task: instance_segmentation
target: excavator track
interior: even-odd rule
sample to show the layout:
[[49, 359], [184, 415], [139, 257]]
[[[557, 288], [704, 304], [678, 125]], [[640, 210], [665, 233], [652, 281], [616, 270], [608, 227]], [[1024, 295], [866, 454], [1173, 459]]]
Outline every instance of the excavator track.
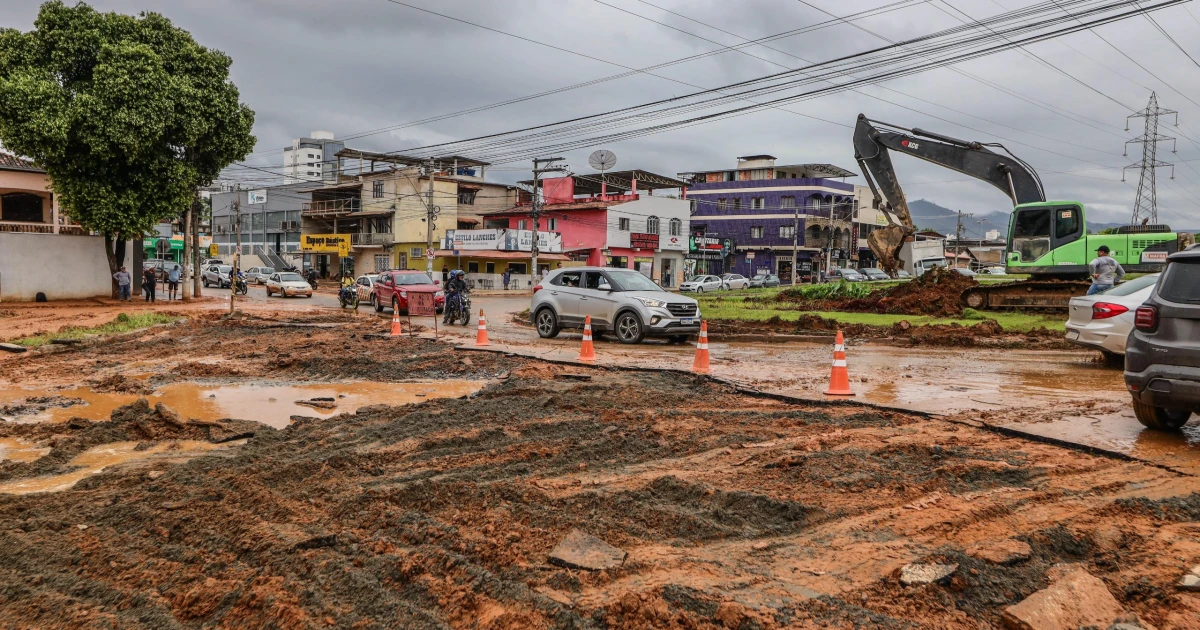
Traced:
[[1088, 280], [1036, 279], [991, 285], [981, 285], [963, 292], [963, 301], [966, 306], [979, 310], [1024, 309], [1067, 310], [1071, 297], [1084, 296], [1091, 284]]

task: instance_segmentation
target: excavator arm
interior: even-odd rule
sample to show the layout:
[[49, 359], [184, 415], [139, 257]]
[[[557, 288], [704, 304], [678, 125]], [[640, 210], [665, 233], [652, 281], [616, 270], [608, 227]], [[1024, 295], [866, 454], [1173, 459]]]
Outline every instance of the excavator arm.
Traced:
[[[1040, 179], [1032, 168], [998, 144], [965, 141], [914, 128], [908, 129], [869, 119], [863, 114], [859, 114], [853, 139], [856, 158], [871, 189], [877, 206], [885, 212], [890, 225], [873, 231], [868, 237], [868, 244], [885, 272], [894, 276], [899, 266], [899, 255], [904, 243], [915, 230], [906, 199], [891, 162], [889, 150], [901, 152], [990, 183], [1008, 196], [1014, 205], [1046, 200]], [[985, 147], [999, 147], [1007, 154], [997, 153]], [[876, 129], [875, 123], [887, 129]]]

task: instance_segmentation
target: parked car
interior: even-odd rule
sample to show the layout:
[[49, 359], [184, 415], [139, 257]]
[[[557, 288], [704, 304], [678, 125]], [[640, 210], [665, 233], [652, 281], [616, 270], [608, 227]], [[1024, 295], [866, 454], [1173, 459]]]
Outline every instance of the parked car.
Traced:
[[1071, 343], [1102, 351], [1109, 362], [1114, 362], [1124, 355], [1127, 339], [1134, 326], [1135, 310], [1149, 297], [1160, 274], [1150, 274], [1118, 285], [1100, 294], [1072, 298], [1069, 303], [1069, 318], [1065, 326], [1066, 330], [1065, 337]]
[[974, 277], [980, 274], [968, 268], [962, 267], [953, 267], [952, 270], [964, 276], [970, 277]]
[[769, 274], [760, 274], [749, 280], [751, 288], [771, 288], [780, 286], [781, 282], [778, 276]]
[[252, 267], [244, 273], [247, 283], [265, 284], [268, 277], [275, 273], [275, 269], [271, 267]]
[[176, 264], [175, 262], [163, 259], [148, 259], [143, 261], [143, 270], [148, 269], [153, 269], [157, 280], [162, 280], [165, 276], [167, 270], [172, 268]]
[[358, 294], [359, 301], [365, 303], [375, 305], [374, 286], [380, 274], [367, 274], [358, 277], [356, 280], [356, 287]]
[[430, 293], [434, 295], [435, 310], [441, 313], [445, 305], [445, 295], [440, 286], [432, 281], [429, 276], [422, 272], [407, 270], [393, 270], [381, 272], [374, 285], [374, 307], [377, 312], [382, 312], [384, 308], [390, 306], [394, 312], [407, 314], [408, 304], [408, 294], [413, 293]]
[[852, 269], [844, 269], [836, 268], [828, 271], [826, 275], [826, 281], [833, 282], [843, 280], [850, 282], [861, 282], [866, 280], [865, 276]]
[[1151, 295], [1134, 313], [1135, 330], [1129, 335], [1126, 347], [1124, 378], [1132, 397], [1135, 415], [1144, 426], [1156, 429], [1177, 430], [1185, 424], [1193, 413], [1200, 413], [1200, 315], [1200, 249], [1190, 248], [1171, 255]]
[[[613, 333], [621, 343], [638, 343], [647, 336], [666, 337], [672, 342], [681, 343], [700, 330], [700, 312], [697, 300], [667, 292], [642, 274], [634, 270], [594, 267], [575, 267], [556, 270], [535, 287], [530, 309], [532, 322], [542, 338], [555, 338], [563, 328], [581, 328], [590, 314], [593, 334]], [[719, 282], [717, 276], [702, 276]]]
[[270, 275], [266, 282], [266, 288], [267, 298], [277, 293], [282, 297], [297, 296], [302, 295], [311, 298], [313, 291], [311, 286], [300, 274], [292, 272], [277, 272]]
[[722, 274], [720, 277], [724, 288], [728, 290], [742, 289], [746, 289], [750, 288], [750, 282], [748, 278], [738, 274]]
[[887, 274], [880, 269], [876, 268], [865, 268], [857, 270], [869, 281], [890, 280], [891, 278]]
[[991, 266], [983, 269], [982, 273], [986, 275], [1007, 275], [1007, 271], [1005, 267], [1001, 266]]
[[712, 275], [698, 275], [680, 285], [680, 292], [695, 292], [702, 293], [708, 291], [717, 291], [723, 288], [723, 283], [720, 277]]
[[202, 275], [202, 282], [205, 287], [216, 286], [219, 288], [228, 288], [230, 284], [229, 274], [233, 267], [229, 265], [217, 265], [216, 264], [206, 266]]
[[897, 274], [896, 277], [898, 279], [911, 279], [912, 275], [908, 272], [902, 269], [896, 271]]

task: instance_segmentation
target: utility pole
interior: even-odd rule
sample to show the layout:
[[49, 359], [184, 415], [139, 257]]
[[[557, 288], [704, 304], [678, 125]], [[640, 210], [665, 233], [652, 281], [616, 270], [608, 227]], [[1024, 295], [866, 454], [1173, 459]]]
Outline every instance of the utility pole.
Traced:
[[426, 204], [427, 212], [426, 223], [427, 221], [426, 271], [431, 280], [433, 279], [433, 236], [435, 228], [434, 223], [438, 214], [440, 213], [440, 208], [434, 204], [434, 161], [428, 160], [426, 167], [426, 172], [428, 179], [427, 203]]
[[[799, 269], [798, 252], [798, 245], [799, 205], [793, 201], [794, 216], [793, 221], [793, 231], [791, 284], [794, 286], [798, 284]], [[753, 268], [750, 270], [753, 272]]]
[[181, 279], [183, 286], [181, 292], [181, 297], [184, 302], [190, 302], [190, 291], [186, 284], [186, 270], [191, 259], [193, 247], [191, 241], [191, 223], [197, 214], [197, 207], [199, 204], [198, 190], [188, 208], [184, 211], [182, 229], [184, 237], [183, 264], [184, 273]]
[[963, 213], [960, 209], [957, 213], [957, 222], [955, 236], [955, 248], [954, 252], [955, 256], [954, 261], [954, 267], [957, 268], [958, 264], [959, 247], [962, 239], [962, 217]]
[[236, 289], [235, 282], [238, 275], [240, 264], [241, 240], [240, 184], [235, 191], [235, 199], [233, 203], [233, 208], [235, 212], [235, 224], [237, 248], [235, 252], [230, 281], [230, 314], [232, 315], [234, 311], [234, 297], [236, 294]]
[[192, 295], [196, 298], [201, 297], [201, 287], [200, 266], [199, 262], [201, 258], [199, 243], [199, 225], [202, 213], [200, 207], [196, 206], [192, 214], [190, 223], [192, 246], [192, 257], [187, 263], [191, 265], [192, 273]]
[[1175, 115], [1178, 126], [1178, 111], [1158, 107], [1156, 94], [1152, 92], [1149, 102], [1146, 108], [1128, 117], [1126, 131], [1130, 130], [1128, 124], [1130, 118], [1145, 118], [1144, 134], [1126, 142], [1126, 156], [1129, 143], [1137, 143], [1142, 145], [1142, 158], [1140, 162], [1129, 165], [1123, 169], [1122, 181], [1124, 181], [1124, 170], [1131, 168], [1140, 168], [1140, 178], [1130, 225], [1139, 225], [1144, 223], [1157, 224], [1156, 179], [1156, 168], [1171, 166], [1172, 170], [1171, 180], [1175, 178], [1173, 164], [1157, 160], [1157, 142], [1170, 140], [1173, 144], [1172, 153], [1176, 152], [1174, 137], [1165, 136], [1158, 133], [1158, 120], [1161, 115]]
[[538, 233], [542, 202], [539, 196], [539, 182], [543, 173], [552, 172], [567, 172], [567, 165], [554, 165], [565, 158], [557, 157], [556, 158], [534, 159], [533, 166], [534, 179], [531, 216], [532, 220], [531, 269], [531, 287], [535, 285], [539, 272], [538, 268], [539, 242]]

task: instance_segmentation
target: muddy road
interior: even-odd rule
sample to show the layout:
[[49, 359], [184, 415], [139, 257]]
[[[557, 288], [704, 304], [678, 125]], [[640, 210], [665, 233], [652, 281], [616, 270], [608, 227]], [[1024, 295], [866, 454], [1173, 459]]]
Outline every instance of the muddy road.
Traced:
[[[1072, 569], [1095, 580], [1109, 605], [1163, 629], [1200, 627], [1200, 599], [1173, 586], [1200, 558], [1200, 483], [1178, 471], [997, 434], [967, 416], [940, 417], [737, 392], [727, 385], [683, 375], [563, 366], [500, 353], [464, 353], [432, 340], [378, 336], [387, 326], [374, 317], [311, 313], [230, 321], [202, 314], [178, 324], [53, 352], [0, 360], [7, 420], [0, 430], [0, 627], [719, 628], [1001, 628]], [[620, 561], [598, 571], [549, 562], [557, 544], [577, 529], [618, 549]], [[934, 583], [906, 585], [911, 563], [958, 566]], [[980, 550], [1019, 548], [1014, 560]], [[271, 405], [287, 405], [287, 420], [273, 420]]]

